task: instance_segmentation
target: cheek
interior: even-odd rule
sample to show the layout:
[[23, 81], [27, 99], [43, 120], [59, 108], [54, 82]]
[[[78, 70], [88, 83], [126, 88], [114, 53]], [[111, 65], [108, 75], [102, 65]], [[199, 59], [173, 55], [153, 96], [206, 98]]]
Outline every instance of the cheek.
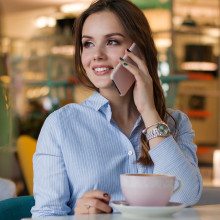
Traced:
[[125, 53], [125, 49], [127, 48], [119, 48], [121, 49], [117, 49], [112, 55], [112, 59], [117, 60], [118, 61], [120, 57], [124, 57]]
[[111, 61], [114, 67], [119, 63], [120, 57], [122, 57], [126, 54], [123, 52], [118, 52], [120, 53], [116, 53], [110, 56], [109, 57], [109, 58]]
[[84, 68], [88, 67], [88, 66], [90, 63], [91, 58], [90, 57], [88, 54], [84, 53], [82, 53], [81, 57], [81, 61]]

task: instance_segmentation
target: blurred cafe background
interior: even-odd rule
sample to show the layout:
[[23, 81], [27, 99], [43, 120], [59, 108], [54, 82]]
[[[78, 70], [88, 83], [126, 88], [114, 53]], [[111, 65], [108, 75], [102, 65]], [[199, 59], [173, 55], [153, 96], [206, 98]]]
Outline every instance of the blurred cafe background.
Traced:
[[[74, 51], [72, 27], [75, 19], [91, 2], [91, 0], [0, 0], [0, 189], [0, 200], [7, 197], [33, 194], [33, 182], [32, 157], [36, 147], [36, 141], [45, 118], [52, 112], [60, 107], [73, 102], [77, 103], [86, 99], [93, 92], [80, 86], [75, 78], [73, 58]], [[200, 168], [204, 181], [204, 185], [219, 186], [220, 182], [220, 49], [220, 0], [132, 0], [137, 6], [141, 8], [148, 19], [152, 28], [155, 41], [158, 51], [159, 66], [158, 71], [165, 94], [168, 107], [181, 110], [189, 116], [196, 135], [195, 142], [198, 146], [197, 154]], [[6, 186], [11, 189], [6, 191]]]

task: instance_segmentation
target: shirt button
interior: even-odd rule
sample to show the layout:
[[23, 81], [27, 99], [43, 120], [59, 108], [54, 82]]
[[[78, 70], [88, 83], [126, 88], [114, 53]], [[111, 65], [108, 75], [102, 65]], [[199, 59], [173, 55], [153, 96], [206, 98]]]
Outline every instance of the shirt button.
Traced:
[[128, 154], [129, 156], [133, 154], [133, 152], [132, 151], [128, 151]]

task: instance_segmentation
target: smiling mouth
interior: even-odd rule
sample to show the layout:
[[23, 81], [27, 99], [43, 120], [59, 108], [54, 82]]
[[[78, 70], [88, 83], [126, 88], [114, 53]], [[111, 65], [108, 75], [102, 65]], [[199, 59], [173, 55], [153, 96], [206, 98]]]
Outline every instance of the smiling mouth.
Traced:
[[100, 68], [95, 68], [94, 70], [97, 72], [101, 72], [110, 70], [110, 68], [102, 67]]

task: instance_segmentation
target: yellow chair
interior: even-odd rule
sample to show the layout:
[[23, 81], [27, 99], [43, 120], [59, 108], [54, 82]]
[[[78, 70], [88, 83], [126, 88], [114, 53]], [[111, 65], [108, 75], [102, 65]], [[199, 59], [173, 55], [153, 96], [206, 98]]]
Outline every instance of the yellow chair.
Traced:
[[37, 140], [27, 135], [22, 135], [18, 137], [17, 144], [17, 150], [18, 158], [21, 168], [24, 178], [28, 191], [30, 195], [33, 195], [33, 167], [32, 158], [34, 153], [36, 149]]

